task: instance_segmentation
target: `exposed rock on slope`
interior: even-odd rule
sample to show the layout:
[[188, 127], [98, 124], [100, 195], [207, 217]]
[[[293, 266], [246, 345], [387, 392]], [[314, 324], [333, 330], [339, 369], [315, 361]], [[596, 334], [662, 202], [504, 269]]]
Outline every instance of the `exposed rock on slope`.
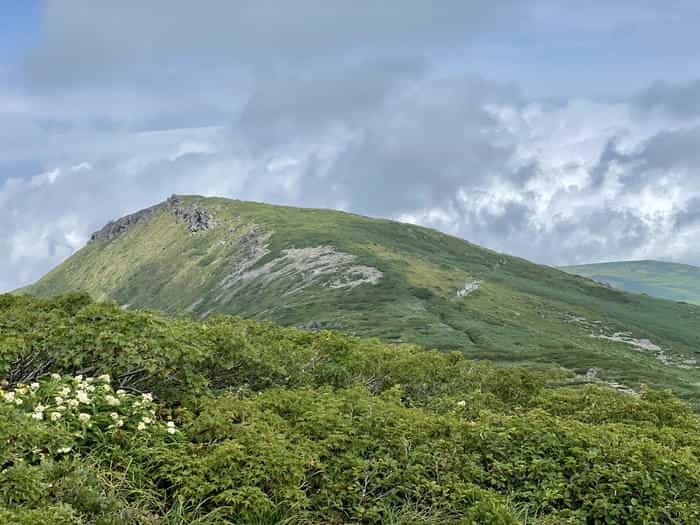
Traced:
[[183, 205], [175, 198], [171, 198], [171, 208], [175, 216], [178, 223], [185, 223], [188, 227], [190, 233], [194, 233], [204, 231], [215, 225], [214, 218], [207, 209], [196, 204], [187, 205]]
[[476, 281], [468, 281], [463, 288], [457, 291], [457, 297], [461, 298], [469, 295], [479, 290], [480, 286], [480, 282]]
[[294, 284], [287, 293], [296, 293], [309, 286], [315, 285], [335, 289], [352, 289], [363, 284], [377, 284], [383, 275], [381, 271], [372, 267], [354, 264], [356, 257], [350, 254], [336, 251], [332, 246], [319, 246], [315, 247], [283, 250], [281, 256], [259, 267], [251, 268], [255, 263], [246, 262], [244, 271], [239, 271], [225, 278], [221, 283], [224, 289], [243, 285], [254, 280], [265, 287], [275, 281], [288, 280]]

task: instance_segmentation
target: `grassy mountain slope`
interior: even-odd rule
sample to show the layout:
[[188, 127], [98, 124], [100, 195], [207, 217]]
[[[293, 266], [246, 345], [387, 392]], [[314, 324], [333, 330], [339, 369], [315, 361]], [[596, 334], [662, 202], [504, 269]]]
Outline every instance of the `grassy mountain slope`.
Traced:
[[700, 520], [700, 421], [690, 406], [667, 393], [646, 389], [638, 395], [621, 394], [592, 378], [587, 385], [560, 370], [505, 368], [468, 360], [457, 352], [427, 351], [412, 345], [391, 345], [325, 331], [317, 333], [225, 316], [200, 320], [124, 310], [113, 304], [96, 304], [83, 294], [46, 300], [0, 294], [0, 523], [18, 525], [231, 525], [285, 525], [345, 524], [432, 525], [691, 524]]
[[643, 293], [655, 297], [677, 301], [682, 301], [695, 304], [700, 304], [700, 268], [683, 264], [647, 260], [643, 261], [613, 262], [563, 267], [564, 271], [590, 278], [630, 292]]
[[[174, 198], [149, 210], [106, 226], [89, 244], [24, 292], [44, 296], [84, 289], [97, 299], [111, 298], [130, 308], [156, 308], [170, 313], [185, 312], [201, 317], [224, 312], [254, 319], [268, 319], [287, 325], [331, 326], [352, 333], [378, 337], [391, 342], [406, 341], [444, 349], [456, 349], [473, 358], [486, 358], [505, 363], [562, 365], [583, 374], [595, 367], [606, 380], [636, 387], [643, 382], [662, 387], [672, 387], [683, 396], [696, 399], [700, 392], [700, 370], [695, 360], [700, 349], [700, 308], [613, 290], [591, 280], [491, 251], [430, 229], [327, 210], [301, 209], [221, 199], [190, 196]], [[461, 297], [457, 291], [473, 290]]]

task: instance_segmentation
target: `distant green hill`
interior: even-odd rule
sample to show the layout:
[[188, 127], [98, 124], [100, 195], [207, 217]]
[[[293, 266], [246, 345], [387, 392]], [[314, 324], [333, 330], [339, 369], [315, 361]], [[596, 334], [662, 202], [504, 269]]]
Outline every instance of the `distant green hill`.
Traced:
[[411, 342], [434, 348], [458, 350], [471, 358], [485, 358], [505, 364], [553, 364], [635, 388], [641, 383], [673, 388], [683, 396], [700, 399], [700, 365], [695, 363], [700, 351], [700, 307], [629, 294], [559, 270], [495, 252], [427, 228], [328, 210], [294, 208], [216, 198], [180, 196], [107, 225], [82, 249], [23, 292], [45, 297], [83, 289], [99, 300], [112, 299], [127, 309], [151, 308], [203, 318], [222, 313], [313, 329], [328, 327], [363, 336], [375, 336], [389, 342]]
[[642, 293], [652, 296], [677, 301], [683, 301], [695, 304], [700, 304], [700, 268], [688, 265], [675, 263], [647, 260], [642, 261], [615, 262], [563, 267], [565, 271], [590, 278], [630, 292]]

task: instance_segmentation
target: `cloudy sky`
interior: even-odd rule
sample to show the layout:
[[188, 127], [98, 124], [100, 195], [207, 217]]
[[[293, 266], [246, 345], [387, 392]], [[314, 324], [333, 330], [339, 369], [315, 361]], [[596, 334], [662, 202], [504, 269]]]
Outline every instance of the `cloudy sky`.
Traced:
[[399, 1], [271, 0], [119, 0], [3, 0], [0, 27], [0, 292], [31, 282], [79, 248], [104, 222], [182, 192], [304, 206], [329, 207], [428, 225], [492, 248], [549, 264], [652, 258], [700, 264], [700, 4], [695, 0], [499, 0], [403, 0]]

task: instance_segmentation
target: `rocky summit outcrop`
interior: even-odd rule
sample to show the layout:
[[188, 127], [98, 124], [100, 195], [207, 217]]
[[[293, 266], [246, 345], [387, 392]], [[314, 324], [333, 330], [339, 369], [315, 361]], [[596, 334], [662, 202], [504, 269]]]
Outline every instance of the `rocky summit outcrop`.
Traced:
[[176, 222], [186, 224], [191, 234], [209, 229], [215, 222], [212, 214], [205, 208], [196, 204], [185, 205], [177, 195], [172, 195], [166, 201], [125, 216], [117, 220], [110, 222], [90, 237], [90, 242], [99, 241], [110, 243], [128, 232], [131, 228], [148, 220], [161, 212], [166, 211], [174, 215]]
[[188, 227], [190, 234], [207, 230], [213, 225], [213, 217], [207, 209], [196, 204], [185, 206], [179, 204], [176, 198], [172, 205], [172, 209], [178, 223], [185, 223]]

